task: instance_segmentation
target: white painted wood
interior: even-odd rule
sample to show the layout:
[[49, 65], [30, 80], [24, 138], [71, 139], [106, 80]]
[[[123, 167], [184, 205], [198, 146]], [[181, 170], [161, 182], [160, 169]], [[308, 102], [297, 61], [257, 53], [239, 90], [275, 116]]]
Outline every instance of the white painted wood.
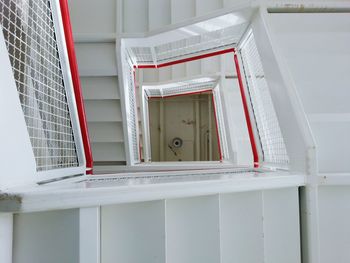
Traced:
[[349, 198], [350, 198], [350, 186], [322, 186], [319, 190], [320, 232], [320, 263], [328, 263], [335, 262], [344, 263], [349, 262], [350, 258], [349, 242], [350, 230], [349, 224], [350, 216], [349, 212], [350, 208]]
[[149, 5], [148, 9], [149, 15], [149, 30], [153, 30], [158, 29], [171, 23], [171, 0], [148, 0]]
[[262, 191], [253, 191], [251, 192], [228, 194], [224, 194], [220, 195], [220, 220], [221, 252], [221, 262], [226, 263], [237, 262], [244, 263], [263, 262], [264, 254], [263, 216], [262, 205]]
[[86, 114], [88, 122], [121, 122], [122, 120], [120, 104], [120, 102], [121, 101], [112, 99], [113, 100], [89, 100], [85, 101]]
[[195, 16], [196, 9], [196, 5], [195, 0], [171, 0], [171, 21], [172, 23], [176, 23], [191, 18]]
[[263, 204], [264, 250], [264, 262], [275, 263], [285, 262], [288, 263], [296, 263], [301, 262], [299, 213], [299, 205], [298, 188], [294, 187], [285, 189], [267, 190], [263, 191]]
[[114, 43], [77, 43], [76, 46], [76, 53], [78, 62], [79, 70], [81, 76], [117, 76], [117, 69], [115, 45]]
[[103, 161], [125, 161], [125, 155], [123, 150], [124, 148], [124, 143], [122, 142], [92, 142], [92, 152], [94, 157], [94, 161], [100, 162]]
[[[36, 165], [32, 148], [18, 94], [5, 42], [2, 31], [0, 33], [0, 87], [0, 119], [3, 124], [0, 130], [0, 141], [1, 143], [0, 152], [2, 167], [2, 171], [0, 177], [0, 187], [2, 190], [8, 186], [12, 186], [27, 183], [34, 181], [34, 177], [36, 172]], [[13, 165], [19, 163], [22, 165]]]
[[93, 207], [89, 208], [80, 208], [79, 211], [79, 263], [100, 263], [100, 226], [101, 228], [100, 219], [100, 207]]
[[97, 1], [91, 0], [69, 0], [70, 14], [73, 30], [74, 33], [86, 34], [105, 33], [116, 33], [116, 11], [116, 0], [101, 0]]
[[90, 139], [93, 142], [123, 142], [124, 140], [123, 133], [122, 122], [90, 122], [89, 124], [88, 122]]
[[102, 99], [100, 100], [109, 99], [120, 99], [118, 83], [118, 78], [116, 77], [81, 77], [81, 83], [83, 94], [84, 100], [93, 100]]
[[148, 0], [123, 0], [123, 13], [122, 11], [123, 19], [123, 32], [128, 33], [144, 32], [148, 31], [149, 26], [147, 25], [149, 24], [148, 19]]
[[12, 263], [12, 257], [13, 249], [12, 245], [13, 239], [13, 216], [12, 214], [4, 213], [0, 213], [0, 262], [5, 263]]
[[148, 262], [161, 263], [165, 262], [165, 208], [164, 201], [156, 201], [152, 202], [145, 202], [121, 205], [103, 206], [101, 212], [101, 244], [102, 252], [101, 263], [107, 263], [122, 262], [135, 263]]
[[[349, 162], [345, 159], [349, 153], [349, 144], [345, 137], [350, 132], [350, 123], [346, 117], [343, 123], [336, 123], [330, 118], [320, 123], [314, 118], [315, 114], [330, 114], [338, 119], [334, 114], [340, 114], [344, 118], [350, 111], [348, 100], [350, 90], [343, 88], [349, 85], [350, 79], [346, 69], [350, 67], [350, 52], [348, 46], [350, 39], [350, 20], [348, 14], [318, 14], [303, 15], [293, 14], [286, 19], [280, 14], [270, 15], [272, 27], [294, 79], [304, 107], [309, 119], [318, 146], [319, 172], [350, 172]], [[342, 152], [341, 156], [337, 153]]]
[[[290, 169], [297, 171], [309, 172], [308, 167], [314, 166], [316, 161], [315, 156], [310, 154], [315, 147], [314, 139], [306, 118], [302, 103], [297, 92], [292, 76], [288, 70], [288, 67], [279, 48], [276, 36], [272, 33], [271, 28], [270, 17], [263, 8], [261, 9], [257, 16], [254, 17], [252, 27], [258, 50], [261, 59], [269, 89], [286, 147], [290, 162]], [[296, 135], [301, 140], [295, 140]]]
[[79, 262], [79, 209], [74, 210], [54, 211], [47, 212], [20, 214], [14, 215], [13, 258], [13, 263], [44, 263], [48, 262], [53, 263], [64, 263]]
[[166, 262], [171, 263], [191, 263], [195, 262], [210, 263], [220, 263], [220, 248], [219, 225], [219, 199], [217, 195], [215, 196], [207, 196], [192, 198], [166, 200], [166, 227], [167, 239], [166, 243], [167, 257]]
[[209, 13], [213, 12], [215, 10], [219, 9], [223, 7], [223, 0], [197, 0], [196, 3], [196, 15], [198, 16]]

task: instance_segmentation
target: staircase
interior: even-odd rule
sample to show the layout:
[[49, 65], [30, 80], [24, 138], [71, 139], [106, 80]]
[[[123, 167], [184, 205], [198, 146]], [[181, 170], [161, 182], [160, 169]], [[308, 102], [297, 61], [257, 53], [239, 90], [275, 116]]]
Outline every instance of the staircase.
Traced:
[[[118, 84], [115, 40], [118, 34], [126, 35], [135, 33], [155, 31], [228, 7], [243, 1], [227, 0], [103, 0], [99, 1], [87, 0], [71, 0], [69, 4], [82, 86], [84, 97], [95, 167], [95, 172], [115, 170], [118, 166], [126, 164], [124, 145], [123, 127]], [[233, 71], [231, 54], [226, 56], [209, 58], [204, 60], [191, 62], [160, 69], [158, 73], [153, 70], [144, 70], [138, 81], [143, 82], [167, 81], [200, 74], [221, 72], [232, 77]], [[238, 130], [234, 144], [249, 149], [247, 135]], [[236, 79], [226, 79], [229, 88], [237, 88]], [[140, 128], [140, 138], [142, 137]]]

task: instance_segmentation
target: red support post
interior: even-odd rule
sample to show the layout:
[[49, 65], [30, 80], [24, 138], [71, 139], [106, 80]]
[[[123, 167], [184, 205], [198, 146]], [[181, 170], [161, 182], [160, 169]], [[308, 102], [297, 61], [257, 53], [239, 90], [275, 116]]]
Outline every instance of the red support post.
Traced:
[[67, 50], [71, 72], [72, 80], [79, 120], [84, 150], [86, 162], [86, 174], [93, 174], [93, 160], [91, 147], [88, 130], [83, 98], [80, 81], [78, 68], [75, 51], [74, 45], [74, 41], [73, 37], [68, 4], [67, 0], [60, 0], [60, 6], [64, 31], [66, 42]]
[[234, 53], [234, 58], [235, 66], [237, 74], [239, 85], [242, 101], [247, 126], [253, 155], [254, 165], [255, 168], [259, 167], [259, 158], [257, 149], [253, 130], [252, 126], [246, 97], [243, 83], [241, 74], [240, 69], [238, 58], [236, 53]]

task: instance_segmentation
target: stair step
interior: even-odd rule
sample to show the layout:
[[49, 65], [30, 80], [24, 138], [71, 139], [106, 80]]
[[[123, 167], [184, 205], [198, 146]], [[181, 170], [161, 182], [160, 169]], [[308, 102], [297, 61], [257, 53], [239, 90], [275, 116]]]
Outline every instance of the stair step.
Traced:
[[94, 158], [94, 161], [98, 162], [105, 161], [125, 161], [124, 143], [120, 142], [93, 142], [92, 145], [92, 150]]
[[121, 112], [120, 101], [118, 100], [88, 100], [86, 101], [85, 102], [85, 106], [87, 118], [88, 122], [115, 122], [122, 121], [122, 116]]
[[81, 83], [83, 94], [85, 100], [101, 100], [116, 99], [120, 99], [119, 89], [118, 84], [118, 78], [116, 77], [81, 77]]
[[123, 142], [124, 140], [123, 131], [123, 127], [122, 122], [93, 122], [88, 124], [89, 129], [90, 139], [93, 142]]

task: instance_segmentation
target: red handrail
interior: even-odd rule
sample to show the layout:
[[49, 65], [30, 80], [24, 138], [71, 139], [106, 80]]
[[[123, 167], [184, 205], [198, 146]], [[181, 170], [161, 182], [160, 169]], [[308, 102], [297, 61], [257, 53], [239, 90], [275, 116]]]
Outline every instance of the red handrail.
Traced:
[[65, 37], [71, 73], [74, 91], [80, 126], [86, 161], [86, 174], [93, 174], [93, 160], [91, 147], [85, 111], [83, 97], [81, 89], [81, 85], [79, 76], [79, 72], [77, 62], [74, 45], [74, 41], [73, 37], [71, 24], [70, 19], [69, 9], [67, 0], [60, 0], [60, 6]]
[[[198, 60], [214, 56], [216, 56], [232, 52], [234, 55], [234, 59], [239, 85], [243, 106], [247, 127], [253, 155], [254, 167], [259, 167], [259, 157], [254, 135], [253, 129], [250, 116], [248, 107], [247, 100], [244, 89], [242, 77], [240, 72], [240, 68], [237, 56], [235, 52], [235, 48], [229, 48], [227, 49], [221, 50], [214, 52], [196, 56], [178, 60], [173, 61], [157, 65], [134, 65], [134, 69], [160, 68], [170, 66], [177, 64]], [[216, 123], [218, 141], [218, 145], [220, 153], [220, 159], [222, 160], [221, 146], [220, 144], [218, 127]], [[214, 105], [214, 110], [216, 110], [215, 107], [215, 102]]]
[[254, 163], [254, 167], [258, 167], [259, 165], [259, 158], [257, 149], [254, 135], [252, 126], [248, 107], [242, 79], [238, 58], [236, 53], [234, 53], [234, 59], [237, 75], [243, 106], [249, 136], [250, 139], [253, 156]]

